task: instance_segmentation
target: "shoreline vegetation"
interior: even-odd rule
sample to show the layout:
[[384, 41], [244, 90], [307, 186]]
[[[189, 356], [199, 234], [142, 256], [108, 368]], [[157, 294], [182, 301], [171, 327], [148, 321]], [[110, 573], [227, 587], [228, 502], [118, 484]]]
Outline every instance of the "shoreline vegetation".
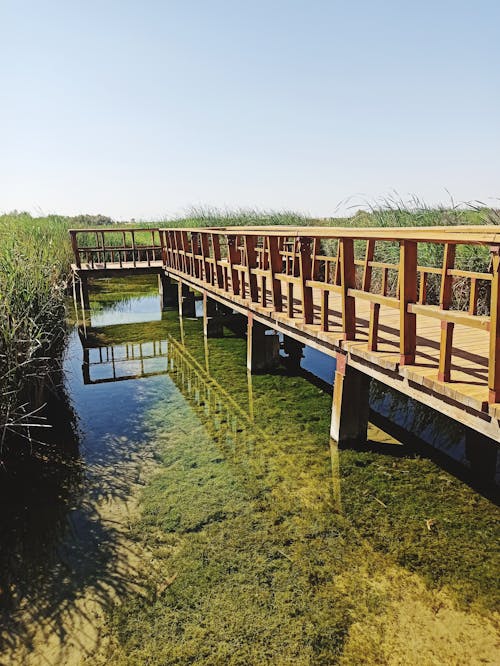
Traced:
[[[72, 257], [68, 228], [110, 226], [116, 222], [104, 215], [83, 215], [72, 217], [53, 215], [33, 217], [28, 213], [15, 211], [0, 216], [0, 461], [10, 440], [36, 442], [38, 428], [50, 426], [44, 414], [46, 392], [57, 388], [60, 383], [60, 364], [66, 333], [64, 298], [67, 288]], [[291, 212], [227, 211], [206, 208], [190, 210], [183, 218], [146, 222], [133, 221], [119, 225], [198, 226], [292, 225], [357, 226], [424, 226], [470, 224], [500, 224], [500, 210], [479, 205], [462, 207], [428, 207], [415, 198], [407, 205], [396, 199], [388, 199], [366, 210], [358, 210], [352, 217], [315, 219]], [[488, 252], [483, 248], [464, 247], [457, 257], [457, 265], [470, 270], [486, 270], [488, 262]], [[433, 265], [441, 260], [434, 245], [422, 247], [426, 264]], [[396, 243], [393, 249], [385, 250], [384, 261], [391, 261], [386, 252], [398, 251]], [[460, 300], [460, 284], [457, 291]]]

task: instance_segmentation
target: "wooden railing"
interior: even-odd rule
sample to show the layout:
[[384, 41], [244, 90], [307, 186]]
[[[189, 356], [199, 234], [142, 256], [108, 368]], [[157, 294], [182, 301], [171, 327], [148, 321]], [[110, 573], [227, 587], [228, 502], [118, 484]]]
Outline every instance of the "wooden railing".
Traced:
[[[488, 386], [490, 403], [500, 403], [500, 296], [499, 292], [500, 246], [500, 228], [487, 226], [406, 228], [247, 227], [202, 229], [159, 229], [165, 268], [202, 284], [255, 304], [271, 313], [284, 313], [291, 320], [297, 320], [325, 333], [331, 325], [330, 300], [335, 294], [341, 305], [338, 317], [344, 341], [355, 340], [357, 332], [356, 304], [360, 299], [370, 303], [368, 349], [375, 353], [378, 347], [380, 307], [390, 308], [399, 312], [399, 353], [401, 366], [414, 365], [417, 348], [416, 317], [429, 317], [440, 321], [439, 360], [438, 379], [443, 382], [450, 382], [454, 327], [458, 325], [489, 332], [489, 355]], [[458, 246], [477, 246], [482, 247], [484, 270], [467, 270], [454, 265]], [[418, 264], [418, 250], [429, 243], [440, 257], [439, 265], [430, 266]], [[454, 287], [458, 282], [468, 302], [458, 304]], [[429, 279], [439, 282], [434, 291], [434, 303], [429, 293]]]
[[125, 264], [136, 268], [138, 263], [150, 266], [152, 262], [162, 261], [162, 250], [160, 234], [158, 228], [118, 228], [114, 229], [85, 229], [69, 230], [76, 265], [79, 269], [84, 265], [91, 268], [107, 268], [109, 264], [115, 264], [122, 268]]

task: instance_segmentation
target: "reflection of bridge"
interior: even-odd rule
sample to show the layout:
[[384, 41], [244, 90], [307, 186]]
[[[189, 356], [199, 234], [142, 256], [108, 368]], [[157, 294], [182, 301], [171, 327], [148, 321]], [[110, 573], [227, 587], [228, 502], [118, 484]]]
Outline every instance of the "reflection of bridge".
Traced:
[[83, 346], [83, 361], [82, 365], [84, 384], [99, 384], [166, 374], [168, 369], [167, 362], [167, 354], [168, 344], [167, 340], [154, 340], [147, 342], [128, 342], [94, 347], [90, 346]]
[[[205, 423], [210, 422], [220, 438], [220, 431], [225, 431], [226, 437], [231, 437], [234, 443], [240, 437], [265, 439], [266, 435], [254, 426], [253, 419], [253, 406], [251, 376], [248, 372], [248, 410], [244, 409], [210, 374], [208, 368], [208, 345], [205, 349], [205, 368], [196, 360], [186, 347], [166, 331], [161, 339], [137, 342], [123, 341], [119, 339], [114, 343], [106, 342], [101, 345], [91, 329], [87, 329], [88, 338], [81, 332], [80, 336], [83, 348], [83, 358], [82, 371], [85, 384], [100, 384], [168, 374], [182, 393], [197, 410]], [[122, 336], [128, 334], [126, 329]], [[112, 330], [113, 326], [105, 327]]]

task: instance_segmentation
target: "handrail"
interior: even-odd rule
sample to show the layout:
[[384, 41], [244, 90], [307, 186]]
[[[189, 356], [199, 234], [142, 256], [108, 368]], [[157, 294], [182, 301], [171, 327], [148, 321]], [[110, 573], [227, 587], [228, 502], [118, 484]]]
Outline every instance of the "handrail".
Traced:
[[[269, 314], [286, 312], [286, 317], [305, 326], [319, 326], [320, 333], [328, 333], [331, 325], [329, 298], [334, 295], [340, 296], [340, 327], [344, 342], [356, 340], [356, 301], [362, 299], [370, 303], [368, 351], [376, 353], [378, 349], [380, 307], [399, 309], [400, 366], [414, 366], [417, 349], [416, 320], [421, 316], [440, 319], [441, 329], [438, 380], [445, 383], [450, 382], [454, 329], [456, 325], [489, 331], [489, 402], [500, 403], [500, 229], [495, 226], [474, 226], [394, 228], [280, 227], [187, 228], [160, 228], [165, 268], [182, 277], [188, 277], [197, 285], [219, 290], [232, 297], [265, 308]], [[489, 248], [490, 258], [488, 272], [462, 270], [454, 267], [457, 245], [481, 245]], [[443, 260], [440, 266], [424, 266], [417, 263], [417, 252], [420, 242], [443, 245]], [[399, 242], [399, 261], [393, 263], [375, 260], [375, 249], [388, 243]], [[453, 285], [456, 280], [466, 281], [467, 311], [456, 308], [453, 298]], [[328, 239], [337, 241], [336, 256], [330, 256], [320, 244]], [[434, 284], [435, 302], [429, 300], [431, 277], [440, 284]], [[359, 242], [364, 240], [364, 250], [360, 251]], [[483, 311], [478, 312], [480, 301]]]
[[[73, 229], [69, 230], [76, 265], [80, 270], [83, 262], [93, 269], [100, 263], [103, 268], [107, 268], [108, 263], [117, 263], [121, 269], [126, 262], [131, 263], [135, 269], [138, 263], [145, 262], [149, 267], [152, 261], [162, 261], [163, 255], [161, 241], [161, 235], [158, 227], [133, 227], [129, 228], [105, 228]], [[78, 238], [92, 233], [95, 237], [95, 245], [80, 244]], [[151, 243], [136, 242], [138, 234], [151, 234]], [[121, 238], [121, 245], [116, 242], [117, 236]]]

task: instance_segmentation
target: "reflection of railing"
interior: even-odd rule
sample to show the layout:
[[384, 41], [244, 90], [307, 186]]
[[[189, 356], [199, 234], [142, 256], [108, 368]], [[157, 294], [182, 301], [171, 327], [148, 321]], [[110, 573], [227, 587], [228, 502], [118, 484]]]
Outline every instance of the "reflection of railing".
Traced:
[[77, 268], [82, 268], [82, 264], [89, 268], [107, 268], [109, 264], [122, 268], [136, 268], [138, 264], [142, 266], [149, 266], [153, 263], [162, 261], [162, 251], [161, 238], [158, 229], [154, 228], [118, 229], [86, 229], [70, 230], [70, 235]]
[[[154, 376], [166, 374], [168, 370], [167, 358], [168, 354], [168, 341], [164, 339], [145, 342], [131, 342], [100, 346], [84, 346], [82, 371], [85, 384], [100, 384]], [[158, 367], [158, 363], [162, 358], [164, 362], [163, 367]], [[154, 361], [153, 367], [149, 368], [149, 361]]]

